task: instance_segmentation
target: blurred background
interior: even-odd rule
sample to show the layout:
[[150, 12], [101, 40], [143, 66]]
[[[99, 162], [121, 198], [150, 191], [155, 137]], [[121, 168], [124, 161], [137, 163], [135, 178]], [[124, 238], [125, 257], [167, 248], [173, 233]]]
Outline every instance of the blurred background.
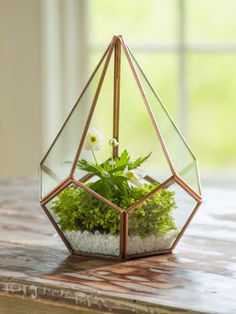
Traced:
[[236, 2], [232, 0], [141, 0], [137, 1], [81, 0], [0, 0], [0, 178], [37, 174], [38, 164], [76, 101], [82, 89], [113, 35], [123, 35], [154, 88], [158, 93], [198, 159], [203, 184], [236, 185], [236, 58]]

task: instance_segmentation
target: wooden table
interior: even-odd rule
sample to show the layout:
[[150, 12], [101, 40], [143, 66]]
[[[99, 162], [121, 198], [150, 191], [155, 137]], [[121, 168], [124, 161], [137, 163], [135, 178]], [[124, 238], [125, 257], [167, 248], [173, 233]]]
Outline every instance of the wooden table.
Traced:
[[236, 313], [236, 194], [234, 190], [211, 188], [205, 189], [203, 194], [204, 202], [191, 225], [179, 244], [174, 254], [146, 258], [122, 263], [94, 260], [69, 256], [61, 240], [54, 235], [55, 231], [39, 206], [36, 179], [17, 179], [0, 181], [0, 314], [31, 313], [35, 314], [60, 313], [141, 313]]

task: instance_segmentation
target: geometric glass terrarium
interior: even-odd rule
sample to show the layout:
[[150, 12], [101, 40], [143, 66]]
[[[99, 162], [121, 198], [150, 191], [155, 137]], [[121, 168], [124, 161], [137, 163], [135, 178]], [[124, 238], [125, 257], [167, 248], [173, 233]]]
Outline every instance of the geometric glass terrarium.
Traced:
[[122, 259], [126, 259], [171, 252], [175, 247], [202, 201], [198, 171], [196, 159], [169, 115], [159, 97], [153, 89], [142, 70], [121, 36], [114, 36], [79, 98], [41, 163], [40, 168], [40, 181], [41, 205], [60, 236], [72, 254]]

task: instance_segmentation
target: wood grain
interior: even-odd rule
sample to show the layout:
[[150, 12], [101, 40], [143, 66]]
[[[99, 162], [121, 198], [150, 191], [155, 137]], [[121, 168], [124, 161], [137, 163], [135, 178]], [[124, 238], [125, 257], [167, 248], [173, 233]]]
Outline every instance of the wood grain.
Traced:
[[28, 177], [0, 181], [0, 294], [9, 297], [0, 299], [0, 307], [8, 308], [7, 301], [16, 299], [23, 303], [29, 301], [29, 308], [34, 305], [43, 305], [48, 304], [48, 308], [55, 306], [67, 311], [83, 313], [81, 309], [89, 309], [92, 313], [96, 311], [114, 313], [227, 313], [236, 314], [236, 203], [233, 190], [210, 188], [203, 190], [203, 197], [205, 201], [174, 253], [160, 256], [146, 258], [122, 263], [69, 256], [67, 251], [59, 237], [54, 236], [55, 232], [40, 207], [37, 195], [37, 181]]

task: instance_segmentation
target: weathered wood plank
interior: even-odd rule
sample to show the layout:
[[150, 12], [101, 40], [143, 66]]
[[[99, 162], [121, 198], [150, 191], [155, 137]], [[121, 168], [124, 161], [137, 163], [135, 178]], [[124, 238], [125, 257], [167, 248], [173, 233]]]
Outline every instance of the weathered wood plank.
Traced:
[[64, 306], [53, 304], [49, 301], [42, 300], [38, 301], [27, 298], [12, 297], [6, 296], [0, 296], [0, 313], [20, 314], [30, 313], [37, 314], [94, 314], [102, 314], [103, 312], [91, 310], [83, 308], [76, 306]]
[[[236, 313], [236, 202], [234, 198], [234, 191], [227, 190], [209, 189], [205, 191], [205, 202], [177, 248], [174, 254], [164, 255], [120, 263], [69, 256], [63, 244], [58, 237], [54, 237], [54, 231], [38, 204], [36, 181], [31, 179], [16, 179], [0, 181], [0, 293], [12, 297], [19, 296], [23, 303], [29, 299], [33, 302], [48, 302], [57, 306], [85, 308], [104, 312], [123, 313], [194, 313]], [[1, 303], [6, 307], [7, 301]]]

